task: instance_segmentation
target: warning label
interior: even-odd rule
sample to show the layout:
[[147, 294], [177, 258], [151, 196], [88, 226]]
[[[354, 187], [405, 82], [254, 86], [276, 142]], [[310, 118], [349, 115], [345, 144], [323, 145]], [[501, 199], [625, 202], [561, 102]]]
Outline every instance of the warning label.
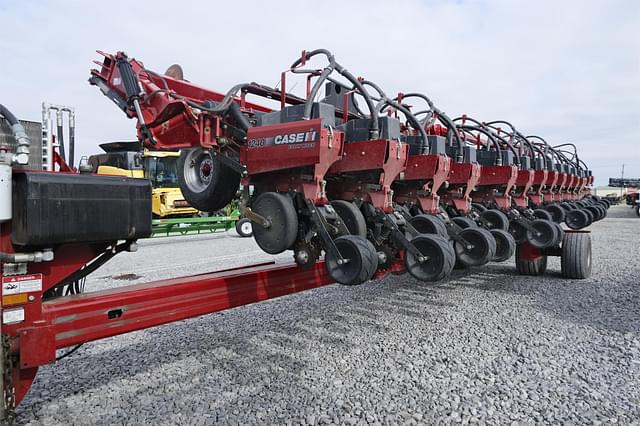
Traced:
[[28, 274], [30, 275], [25, 275], [2, 277], [2, 296], [6, 295], [31, 292], [37, 292], [42, 290], [42, 274]]

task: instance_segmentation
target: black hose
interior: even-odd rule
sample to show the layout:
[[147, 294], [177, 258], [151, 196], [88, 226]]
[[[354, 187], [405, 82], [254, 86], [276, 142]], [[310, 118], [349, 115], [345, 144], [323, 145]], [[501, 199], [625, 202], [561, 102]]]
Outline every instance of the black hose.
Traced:
[[57, 137], [59, 146], [59, 150], [61, 158], [66, 161], [65, 149], [64, 142], [63, 128], [62, 124], [58, 124], [57, 129]]
[[[483, 133], [492, 139], [498, 151], [498, 154], [501, 149], [501, 147], [498, 142], [495, 138], [499, 138], [512, 152], [514, 155], [515, 164], [520, 165], [520, 161], [519, 156], [513, 145], [500, 136], [489, 130], [488, 126], [472, 118], [468, 117], [459, 117], [453, 120], [454, 122], [460, 120], [467, 120], [472, 122], [476, 124], [479, 130], [480, 129], [486, 130]], [[492, 137], [488, 136], [492, 134]]]
[[499, 166], [502, 165], [502, 159], [500, 153], [500, 146], [496, 139], [495, 139], [493, 134], [489, 131], [479, 126], [475, 126], [459, 125], [458, 128], [470, 134], [471, 131], [476, 131], [482, 133], [488, 137], [491, 141], [497, 148], [497, 152], [495, 165]]
[[295, 69], [302, 64], [303, 59], [306, 61], [317, 55], [321, 54], [326, 56], [329, 63], [322, 71], [319, 77], [314, 84], [306, 101], [303, 118], [308, 120], [311, 116], [313, 102], [322, 85], [327, 78], [333, 71], [336, 65], [335, 58], [332, 53], [325, 49], [317, 49], [309, 52], [305, 52], [304, 58], [302, 57], [299, 58], [291, 64], [290, 68], [293, 73], [300, 72], [302, 71]]
[[376, 90], [381, 98], [381, 100], [375, 109], [376, 111], [376, 116], [380, 114], [378, 113], [387, 105], [397, 109], [404, 114], [407, 119], [420, 134], [423, 142], [420, 145], [420, 153], [429, 153], [430, 146], [426, 132], [417, 118], [413, 115], [409, 109], [390, 99], [378, 85], [370, 81], [365, 80], [361, 82], [363, 86], [367, 85]]
[[0, 105], [0, 115], [1, 115], [8, 121], [11, 126], [18, 124], [19, 122], [13, 113], [3, 105], [1, 103]]
[[240, 108], [237, 103], [233, 102], [229, 105], [228, 113], [234, 118], [237, 125], [245, 132], [248, 130], [251, 125], [249, 121], [243, 113], [242, 113]]
[[422, 99], [428, 104], [431, 112], [425, 119], [425, 122], [429, 120], [432, 115], [435, 114], [449, 130], [448, 134], [455, 138], [458, 146], [458, 154], [455, 160], [457, 162], [462, 162], [463, 158], [463, 150], [464, 144], [458, 133], [456, 124], [442, 111], [437, 108], [431, 100], [430, 98], [423, 94], [415, 92], [412, 92], [401, 95], [403, 99], [414, 97]]

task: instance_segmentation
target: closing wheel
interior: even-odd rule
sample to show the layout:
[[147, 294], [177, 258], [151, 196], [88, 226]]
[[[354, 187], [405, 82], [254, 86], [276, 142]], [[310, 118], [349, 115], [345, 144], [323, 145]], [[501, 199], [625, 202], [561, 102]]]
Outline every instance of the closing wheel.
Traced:
[[527, 250], [525, 250], [523, 244], [517, 244], [515, 257], [516, 269], [520, 275], [525, 275], [536, 276], [544, 274], [547, 268], [547, 255], [541, 255], [533, 258], [524, 255]]
[[584, 208], [580, 211], [582, 211], [586, 214], [588, 218], [588, 222], [589, 222], [587, 226], [591, 225], [594, 221], [594, 217], [593, 213], [585, 208]]
[[601, 205], [595, 207], [598, 208], [601, 210], [601, 216], [599, 220], [600, 220], [604, 219], [607, 215], [607, 208], [605, 206]]
[[221, 162], [218, 158], [211, 155], [210, 151], [199, 148], [181, 150], [177, 168], [179, 186], [185, 199], [192, 206], [200, 211], [209, 212], [222, 209], [233, 199], [239, 187], [240, 179], [240, 174]]
[[462, 216], [459, 216], [451, 218], [451, 221], [456, 224], [461, 228], [464, 229], [472, 227], [478, 227], [477, 223], [475, 221], [468, 217]]
[[350, 235], [358, 235], [362, 237], [367, 237], [367, 231], [366, 222], [364, 216], [358, 207], [354, 203], [343, 200], [336, 200], [331, 202], [331, 205], [342, 220], [349, 231]]
[[527, 241], [533, 246], [539, 248], [547, 248], [552, 246], [557, 241], [558, 235], [558, 231], [551, 221], [540, 219], [536, 219], [529, 224], [535, 229], [535, 231], [527, 230], [526, 237]]
[[472, 203], [472, 207], [476, 209], [477, 211], [481, 213], [487, 210], [487, 207], [479, 203]]
[[496, 242], [496, 251], [494, 256], [490, 261], [497, 262], [501, 262], [505, 261], [509, 259], [514, 255], [516, 247], [516, 243], [512, 235], [506, 231], [502, 229], [493, 229], [489, 231], [494, 238]]
[[558, 231], [558, 236], [556, 240], [553, 245], [553, 247], [558, 247], [562, 243], [565, 233], [565, 232], [561, 225], [557, 223], [553, 222], [552, 222], [556, 227]]
[[251, 207], [254, 212], [267, 219], [271, 223], [266, 228], [259, 223], [253, 224], [252, 228], [255, 240], [259, 247], [267, 253], [272, 254], [277, 254], [283, 252], [291, 247], [294, 243], [296, 239], [298, 230], [298, 218], [291, 198], [285, 195], [273, 192], [265, 192], [257, 197]]
[[525, 227], [515, 220], [512, 220], [510, 223], [509, 232], [514, 238], [517, 243], [521, 243], [525, 241], [526, 239], [526, 233], [527, 231]]
[[481, 228], [465, 228], [458, 234], [469, 244], [465, 244], [458, 241], [455, 242], [455, 249], [457, 258], [461, 265], [466, 267], [483, 265], [487, 263], [495, 256], [496, 248], [496, 242], [493, 236], [488, 230]]
[[252, 225], [251, 221], [247, 218], [242, 218], [236, 222], [236, 231], [240, 237], [251, 237], [253, 234]]
[[553, 221], [557, 223], [561, 223], [564, 221], [565, 217], [565, 210], [557, 204], [552, 204], [545, 206], [544, 209], [549, 212], [552, 216]]
[[363, 237], [355, 235], [345, 235], [335, 239], [334, 243], [344, 261], [341, 265], [337, 259], [329, 250], [325, 256], [325, 265], [330, 276], [338, 283], [346, 285], [357, 285], [365, 282], [372, 278], [378, 266], [378, 255], [375, 248], [372, 243]]
[[420, 214], [411, 218], [409, 222], [419, 233], [424, 234], [434, 234], [439, 235], [445, 238], [448, 238], [448, 234], [447, 230], [446, 225], [441, 219], [435, 216], [431, 215], [424, 214]]
[[588, 211], [593, 215], [593, 222], [598, 221], [602, 218], [604, 209], [600, 206], [596, 204], [597, 205], [588, 206], [588, 207], [584, 209]]
[[505, 231], [509, 229], [509, 220], [505, 214], [501, 211], [496, 209], [490, 209], [481, 213], [480, 217], [483, 221], [488, 229], [501, 229]]
[[439, 235], [427, 234], [421, 234], [412, 239], [411, 242], [424, 257], [422, 261], [408, 251], [405, 254], [404, 261], [405, 267], [409, 274], [418, 280], [430, 282], [438, 281], [448, 276], [453, 269], [456, 257], [453, 248], [445, 238]]
[[591, 275], [592, 267], [592, 258], [590, 234], [586, 233], [566, 233], [563, 240], [561, 254], [561, 272], [564, 277], [574, 279], [583, 279], [587, 278]]
[[565, 222], [568, 227], [575, 230], [584, 228], [590, 224], [589, 216], [585, 210], [580, 209], [580, 210], [577, 209], [567, 212], [565, 219]]
[[553, 217], [549, 211], [542, 209], [533, 209], [533, 214], [536, 218], [541, 219], [550, 220], [548, 221], [553, 221]]

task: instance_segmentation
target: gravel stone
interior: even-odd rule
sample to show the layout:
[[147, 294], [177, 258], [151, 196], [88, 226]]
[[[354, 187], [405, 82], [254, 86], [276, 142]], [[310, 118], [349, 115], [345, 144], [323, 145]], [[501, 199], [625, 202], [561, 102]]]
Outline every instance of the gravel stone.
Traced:
[[[541, 277], [518, 277], [513, 261], [454, 273], [451, 278], [435, 286], [424, 285], [403, 274], [355, 287], [334, 285], [249, 306], [90, 343], [59, 363], [42, 367], [29, 394], [18, 409], [17, 425], [95, 424], [203, 424], [309, 424], [446, 424], [453, 423], [510, 424], [551, 423], [565, 424], [606, 423], [632, 424], [640, 418], [640, 275], [638, 240], [639, 220], [627, 206], [613, 206], [606, 219], [592, 225], [594, 275], [585, 281], [561, 279], [559, 258], [550, 258], [548, 273]], [[240, 238], [233, 232], [141, 241], [138, 253], [122, 253], [87, 279], [87, 291], [232, 267], [274, 258], [261, 252], [252, 239]], [[290, 252], [276, 257], [275, 262], [290, 262]]]

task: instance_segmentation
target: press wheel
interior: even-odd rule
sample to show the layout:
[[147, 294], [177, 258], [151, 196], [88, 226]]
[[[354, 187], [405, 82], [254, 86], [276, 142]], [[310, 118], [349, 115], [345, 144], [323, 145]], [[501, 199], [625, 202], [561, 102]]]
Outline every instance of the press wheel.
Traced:
[[335, 239], [334, 243], [344, 262], [340, 264], [338, 258], [330, 250], [326, 252], [325, 259], [325, 266], [330, 276], [338, 283], [345, 285], [357, 285], [365, 282], [372, 278], [378, 267], [378, 255], [376, 250], [372, 243], [365, 238], [355, 235], [345, 235]]
[[453, 249], [446, 239], [440, 235], [428, 234], [422, 234], [417, 236], [410, 241], [414, 246], [424, 257], [421, 262], [419, 258], [415, 256], [408, 250], [405, 254], [404, 261], [406, 269], [410, 275], [419, 280], [429, 282], [438, 281], [449, 275], [453, 269], [456, 257]]

